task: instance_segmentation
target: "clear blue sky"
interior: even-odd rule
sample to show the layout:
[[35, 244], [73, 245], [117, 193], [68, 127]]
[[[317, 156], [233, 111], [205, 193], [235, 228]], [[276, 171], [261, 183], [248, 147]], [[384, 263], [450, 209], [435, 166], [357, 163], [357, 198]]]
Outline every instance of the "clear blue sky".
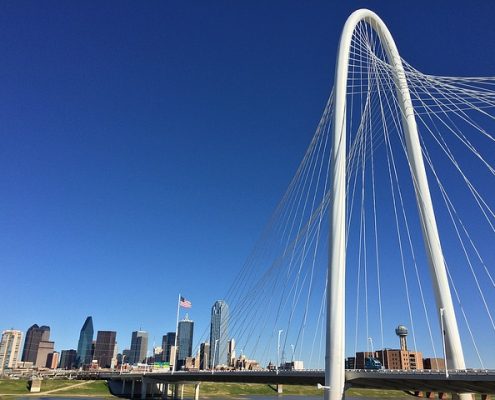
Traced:
[[141, 328], [150, 332], [150, 340], [161, 341], [161, 335], [175, 328], [176, 295], [180, 292], [194, 303], [189, 316], [197, 322], [196, 333], [200, 335], [208, 324], [211, 304], [225, 293], [291, 178], [307, 147], [332, 87], [336, 48], [345, 18], [356, 8], [367, 7], [377, 12], [390, 28], [403, 57], [422, 72], [446, 75], [494, 75], [495, 27], [493, 20], [495, 5], [488, 1], [467, 2], [437, 1], [394, 2], [262, 1], [173, 2], [169, 1], [130, 2], [126, 1], [40, 2], [0, 2], [0, 265], [2, 271], [0, 329], [15, 328], [24, 331], [33, 323], [50, 325], [57, 350], [76, 347], [80, 329], [87, 315], [93, 315], [96, 330], [117, 330], [120, 350], [129, 346], [131, 331]]

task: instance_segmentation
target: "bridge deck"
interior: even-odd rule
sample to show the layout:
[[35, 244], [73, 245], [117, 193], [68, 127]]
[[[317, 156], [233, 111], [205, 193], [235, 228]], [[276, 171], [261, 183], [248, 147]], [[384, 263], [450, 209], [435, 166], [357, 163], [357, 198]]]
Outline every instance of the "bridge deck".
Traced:
[[[495, 371], [489, 370], [473, 370], [449, 371], [449, 377], [447, 378], [444, 371], [429, 371], [371, 370], [346, 370], [346, 387], [389, 389], [412, 391], [453, 392], [459, 393], [468, 392], [495, 394]], [[185, 372], [158, 372], [114, 374], [116, 373], [100, 374], [100, 379], [117, 380], [140, 380], [145, 379], [149, 381], [175, 383], [212, 382], [243, 383], [278, 384], [295, 385], [311, 385], [324, 384], [324, 370], [306, 370], [304, 371], [279, 371], [277, 375], [276, 371], [215, 371], [212, 375], [211, 371]]]

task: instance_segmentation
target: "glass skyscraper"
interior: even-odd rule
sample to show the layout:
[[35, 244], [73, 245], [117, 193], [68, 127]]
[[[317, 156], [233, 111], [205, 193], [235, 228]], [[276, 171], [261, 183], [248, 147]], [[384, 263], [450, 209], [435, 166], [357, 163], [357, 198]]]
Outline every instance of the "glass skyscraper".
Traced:
[[178, 327], [177, 340], [177, 364], [176, 371], [186, 364], [185, 363], [187, 357], [191, 357], [192, 353], [192, 346], [193, 336], [194, 322], [188, 318], [187, 314], [183, 320], [179, 321]]
[[171, 360], [171, 350], [172, 348], [175, 344], [175, 339], [176, 333], [174, 332], [168, 332], [167, 334], [163, 336], [162, 345], [163, 350], [162, 361], [166, 362], [170, 362]]
[[94, 334], [92, 317], [88, 316], [85, 321], [81, 329], [78, 343], [77, 354], [77, 358], [76, 362], [78, 367], [85, 365], [90, 365], [92, 360], [92, 343]]
[[211, 316], [210, 339], [210, 355], [209, 360], [211, 369], [218, 365], [229, 365], [228, 354], [228, 330], [229, 308], [226, 302], [222, 300], [217, 300], [212, 307]]

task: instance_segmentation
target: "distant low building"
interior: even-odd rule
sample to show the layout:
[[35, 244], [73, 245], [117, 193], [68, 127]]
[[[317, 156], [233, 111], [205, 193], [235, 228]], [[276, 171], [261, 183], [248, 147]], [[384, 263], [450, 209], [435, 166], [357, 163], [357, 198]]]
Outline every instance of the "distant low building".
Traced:
[[53, 369], [57, 369], [59, 362], [59, 353], [55, 351], [53, 352], [48, 354], [46, 364], [46, 368]]
[[364, 369], [365, 367], [366, 358], [370, 357], [377, 358], [378, 358], [378, 353], [380, 352], [357, 352], [355, 355], [354, 361], [355, 369]]
[[31, 370], [34, 368], [34, 364], [31, 362], [18, 361], [17, 364], [16, 368], [22, 370]]
[[163, 357], [163, 349], [161, 346], [157, 346], [153, 348], [153, 354], [154, 362], [161, 362]]
[[194, 370], [199, 369], [199, 358], [197, 357], [186, 357], [184, 367], [187, 370]]
[[[259, 364], [256, 360], [252, 360], [248, 359], [245, 355], [241, 355], [238, 359], [235, 360], [235, 363], [234, 368], [237, 370], [260, 370], [261, 368]], [[272, 365], [274, 370], [275, 369], [274, 365], [270, 363], [268, 366], [269, 371], [270, 370]]]
[[284, 364], [282, 369], [289, 370], [303, 370], [304, 368], [304, 366], [303, 361], [290, 361], [292, 362], [287, 362]]
[[386, 349], [378, 352], [377, 357], [381, 362], [384, 368], [389, 369], [414, 370], [419, 370], [423, 369], [423, 358], [421, 352], [417, 352], [405, 350], [391, 349]]
[[73, 369], [77, 367], [77, 353], [75, 349], [71, 349], [69, 350], [62, 350], [60, 355], [60, 359], [59, 368], [62, 369], [69, 370]]
[[445, 360], [442, 358], [424, 358], [423, 363], [424, 369], [433, 370], [445, 370]]
[[[399, 325], [395, 330], [396, 335], [399, 337], [400, 345], [400, 349], [386, 349], [370, 352], [369, 351], [356, 353], [354, 361], [354, 369], [365, 369], [366, 359], [369, 358], [373, 358], [379, 360], [385, 369], [405, 370], [423, 370], [423, 358], [421, 352], [413, 351], [409, 351], [407, 347], [407, 341], [408, 329], [403, 325]], [[353, 368], [349, 365], [352, 358], [348, 358], [346, 368]]]

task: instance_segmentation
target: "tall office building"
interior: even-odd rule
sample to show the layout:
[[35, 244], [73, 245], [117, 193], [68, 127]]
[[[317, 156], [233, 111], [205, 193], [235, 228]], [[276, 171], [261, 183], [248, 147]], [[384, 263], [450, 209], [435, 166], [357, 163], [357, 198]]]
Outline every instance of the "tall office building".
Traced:
[[[37, 353], [35, 366], [39, 368], [46, 368], [44, 367], [50, 368], [51, 364], [48, 367], [49, 355], [54, 352], [54, 343], [53, 341], [45, 340], [41, 340], [39, 343], [38, 349]], [[58, 360], [57, 358], [57, 362], [58, 364]]]
[[185, 366], [186, 358], [192, 356], [192, 344], [193, 338], [194, 322], [188, 318], [188, 315], [186, 314], [185, 318], [179, 322], [178, 326], [177, 339], [177, 363], [176, 370], [180, 369]]
[[210, 367], [214, 368], [218, 365], [229, 365], [228, 352], [228, 330], [229, 308], [226, 302], [222, 300], [217, 300], [212, 307], [211, 316], [210, 339]]
[[35, 366], [37, 363], [37, 358], [40, 341], [49, 341], [50, 329], [48, 326], [43, 326], [39, 327], [36, 323], [27, 330], [23, 350], [22, 357], [22, 361], [27, 362], [32, 362]]
[[171, 352], [172, 348], [175, 344], [175, 339], [176, 333], [174, 332], [168, 332], [167, 334], [163, 336], [162, 343], [163, 353], [162, 358], [163, 362], [171, 362]]
[[228, 343], [228, 354], [229, 366], [234, 366], [235, 364], [236, 355], [235, 348], [235, 341], [233, 337]]
[[69, 370], [73, 369], [77, 366], [76, 362], [77, 358], [77, 353], [75, 349], [71, 349], [69, 350], [63, 350], [61, 351], [59, 368]]
[[21, 343], [22, 339], [22, 332], [17, 330], [6, 330], [2, 332], [2, 337], [0, 343], [0, 371], [4, 371], [6, 369], [11, 369], [16, 367], [19, 360], [19, 356]]
[[200, 370], [203, 370], [208, 369], [209, 365], [209, 361], [210, 346], [209, 342], [205, 342], [200, 344], [200, 367], [199, 365]]
[[116, 331], [98, 331], [95, 346], [93, 359], [97, 360], [99, 367], [104, 368], [111, 368], [115, 350], [116, 342]]
[[88, 316], [85, 321], [81, 329], [78, 343], [77, 354], [77, 366], [90, 365], [92, 360], [92, 344], [94, 332], [93, 325], [92, 317]]
[[145, 362], [147, 356], [148, 344], [148, 333], [144, 331], [132, 331], [131, 346], [130, 351], [129, 364], [136, 364], [140, 363]]

